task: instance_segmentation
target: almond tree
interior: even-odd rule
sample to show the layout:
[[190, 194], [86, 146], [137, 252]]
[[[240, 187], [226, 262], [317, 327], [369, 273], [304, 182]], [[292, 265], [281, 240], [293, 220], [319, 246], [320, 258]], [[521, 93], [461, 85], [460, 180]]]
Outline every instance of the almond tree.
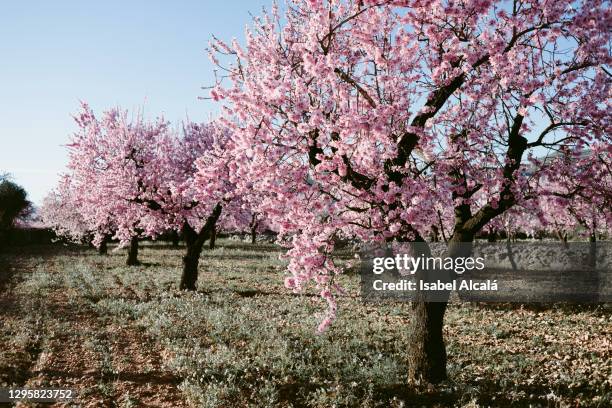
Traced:
[[164, 221], [156, 217], [134, 201], [142, 175], [138, 163], [134, 163], [133, 157], [156, 145], [168, 131], [168, 124], [162, 119], [149, 123], [144, 121], [142, 117], [129, 118], [128, 113], [117, 108], [106, 111], [99, 120], [88, 105], [83, 102], [80, 112], [74, 117], [78, 127], [69, 144], [69, 158], [67, 178], [71, 186], [71, 198], [94, 233], [94, 245], [104, 247], [107, 240], [112, 237], [119, 240], [120, 247], [129, 245], [127, 265], [138, 265], [138, 237], [153, 236], [163, 225]]
[[252, 211], [251, 208], [255, 208], [259, 204], [250, 204], [244, 200], [245, 196], [242, 196], [242, 207], [235, 206], [235, 210], [230, 214], [228, 214], [218, 226], [219, 230], [226, 232], [230, 232], [249, 235], [251, 244], [256, 244], [257, 233], [262, 233], [266, 231], [273, 231], [274, 227], [263, 217], [263, 214]]
[[85, 103], [76, 119], [80, 129], [70, 144], [70, 176], [85, 219], [97, 219], [111, 213], [117, 226], [114, 235], [122, 245], [130, 244], [129, 264], [135, 262], [138, 237], [155, 237], [171, 229], [181, 230], [187, 246], [183, 262], [183, 272], [180, 285], [181, 289], [195, 290], [196, 286], [199, 259], [203, 245], [210, 237], [221, 214], [225, 201], [229, 201], [232, 186], [228, 181], [228, 160], [226, 156], [227, 133], [214, 124], [186, 124], [180, 133], [171, 129], [168, 122], [162, 119], [147, 123], [141, 116], [130, 117], [127, 112], [119, 109], [107, 110], [99, 120]]
[[82, 188], [76, 181], [71, 174], [63, 174], [56, 188], [47, 195], [40, 210], [43, 224], [54, 231], [56, 235], [72, 242], [81, 242], [85, 241], [97, 248], [101, 255], [107, 253], [107, 245], [117, 229], [115, 216], [108, 211], [108, 207], [102, 206], [91, 206], [92, 194], [85, 195]]
[[56, 188], [50, 192], [44, 199], [41, 207], [39, 213], [42, 223], [48, 228], [52, 229], [57, 236], [65, 239], [71, 242], [82, 242], [87, 240], [91, 241], [94, 235], [90, 225], [87, 222], [79, 210], [79, 206], [75, 199], [76, 195], [72, 193], [70, 186], [70, 178], [64, 175], [61, 179]]
[[[333, 260], [334, 239], [343, 236], [370, 242], [401, 241], [424, 242], [440, 222], [440, 207], [453, 209], [443, 224], [452, 224], [447, 236], [449, 256], [468, 256], [475, 235], [503, 213], [538, 196], [536, 179], [556, 171], [548, 162], [527, 160], [563, 146], [574, 151], [611, 142], [608, 101], [610, 89], [610, 30], [612, 13], [605, 1], [483, 0], [289, 0], [283, 16], [276, 7], [256, 20], [246, 34], [246, 46], [214, 40], [211, 44], [211, 58], [219, 67], [219, 81], [211, 90], [211, 97], [224, 104], [225, 123], [236, 138], [238, 180], [252, 189], [273, 194], [275, 198], [263, 199], [257, 211], [278, 222], [280, 232], [291, 238], [288, 288], [300, 290], [313, 281], [328, 304], [328, 312], [319, 329], [324, 331], [335, 317], [338, 288], [333, 277], [342, 270]], [[414, 303], [410, 343], [406, 345], [410, 381], [438, 382], [446, 378], [446, 352], [442, 334], [446, 302], [432, 303], [422, 298]]]
[[540, 224], [543, 228], [547, 227], [558, 233], [559, 237], [566, 242], [568, 233], [576, 233], [587, 236], [590, 244], [589, 263], [595, 267], [596, 257], [596, 243], [598, 235], [606, 235], [611, 231], [612, 225], [612, 171], [612, 144], [597, 144], [587, 150], [571, 152], [564, 148], [551, 159], [551, 171], [539, 181], [538, 213]]

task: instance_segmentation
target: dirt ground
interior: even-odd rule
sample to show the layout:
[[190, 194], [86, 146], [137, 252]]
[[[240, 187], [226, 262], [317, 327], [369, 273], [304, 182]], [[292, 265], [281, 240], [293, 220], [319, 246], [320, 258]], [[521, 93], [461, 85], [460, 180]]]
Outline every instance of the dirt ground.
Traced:
[[[0, 387], [61, 388], [75, 389], [79, 395], [74, 401], [43, 406], [117, 407], [336, 406], [468, 406], [612, 406], [612, 316], [605, 308], [527, 307], [486, 306], [470, 304], [450, 305], [444, 332], [448, 343], [450, 380], [434, 389], [409, 389], [406, 383], [406, 360], [403, 353], [410, 312], [407, 304], [368, 305], [352, 294], [340, 300], [341, 315], [327, 335], [314, 334], [322, 306], [317, 296], [295, 296], [282, 287], [284, 263], [278, 259], [279, 249], [271, 245], [252, 246], [227, 240], [202, 256], [198, 293], [186, 294], [176, 291], [182, 250], [159, 244], [144, 245], [140, 255], [144, 265], [126, 268], [123, 250], [102, 257], [89, 248], [48, 246], [21, 248], [0, 257]], [[346, 276], [343, 284], [351, 294], [359, 288], [358, 277]], [[38, 406], [23, 401], [16, 406]]]

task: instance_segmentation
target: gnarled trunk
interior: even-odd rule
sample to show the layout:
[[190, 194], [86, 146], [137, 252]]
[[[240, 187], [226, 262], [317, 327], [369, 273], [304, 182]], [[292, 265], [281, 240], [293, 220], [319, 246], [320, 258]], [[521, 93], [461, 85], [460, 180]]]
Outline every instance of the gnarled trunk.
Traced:
[[183, 228], [183, 233], [187, 247], [187, 251], [183, 258], [183, 270], [180, 285], [180, 290], [196, 290], [196, 284], [198, 276], [198, 268], [200, 255], [204, 244], [211, 236], [212, 232], [221, 213], [222, 208], [221, 203], [217, 204], [198, 233], [185, 221]]
[[565, 249], [569, 249], [568, 240], [568, 236], [567, 232], [563, 232], [559, 229], [557, 229], [557, 235], [559, 239], [563, 244]]
[[588, 263], [591, 268], [595, 268], [597, 263], [597, 241], [596, 232], [592, 231], [589, 237], [589, 250]]
[[213, 226], [211, 233], [209, 245], [209, 249], [215, 249], [217, 231], [216, 226]]
[[447, 378], [446, 369], [447, 355], [442, 331], [445, 311], [447, 306], [447, 302], [427, 302], [423, 300], [416, 300], [413, 304], [413, 314], [410, 327], [410, 340], [408, 346], [408, 377], [410, 382], [415, 384], [428, 383], [439, 383]]
[[128, 249], [128, 255], [126, 263], [127, 266], [133, 266], [140, 265], [140, 262], [138, 261], [139, 241], [137, 237], [132, 237], [129, 248]]
[[[412, 302], [413, 314], [410, 323], [410, 338], [408, 346], [408, 380], [414, 384], [435, 384], [447, 379], [446, 365], [447, 361], [447, 356], [443, 333], [444, 317], [450, 295], [450, 291], [437, 291], [435, 295], [430, 292], [426, 294], [422, 292], [417, 292], [415, 301]], [[455, 233], [448, 242], [446, 257], [456, 258], [470, 256], [472, 248], [473, 235]], [[426, 273], [420, 269], [416, 274], [417, 281], [432, 282], [439, 280], [443, 282], [450, 282], [453, 277], [450, 272], [444, 270]], [[419, 250], [414, 256], [431, 257], [431, 251], [427, 243], [419, 241], [418, 246]]]
[[438, 227], [434, 225], [433, 227], [432, 225], [431, 241], [434, 242], [439, 242], [439, 232]]
[[258, 228], [259, 222], [257, 219], [257, 214], [252, 214], [252, 219], [250, 223], [251, 244], [255, 244], [256, 242], [257, 226]]
[[173, 247], [178, 248], [180, 239], [179, 235], [177, 231], [173, 230], [171, 235], [172, 245]]
[[513, 270], [518, 270], [518, 267], [515, 260], [513, 251], [511, 237], [509, 233], [506, 240], [506, 247], [508, 258], [511, 264]]
[[109, 237], [104, 237], [101, 242], [99, 247], [98, 248], [98, 253], [101, 255], [106, 255], [108, 252], [108, 248], [107, 244], [109, 239], [107, 238]]
[[197, 247], [197, 234], [186, 222], [183, 232], [187, 249], [186, 248], [186, 253], [183, 257], [183, 270], [181, 278], [180, 287], [181, 290], [196, 290], [196, 283], [198, 276], [199, 257], [201, 252], [201, 246]]
[[[429, 383], [437, 383], [447, 378], [446, 371], [446, 350], [443, 338], [443, 322], [448, 296], [443, 293], [439, 302], [431, 302], [428, 298], [428, 294], [418, 291], [412, 304], [413, 314], [410, 321], [410, 331], [408, 347], [408, 381], [414, 384]], [[429, 245], [423, 241], [419, 241], [414, 247], [413, 257], [431, 257], [431, 252]], [[438, 274], [430, 271], [416, 270], [416, 276], [417, 282], [421, 281], [428, 282], [439, 278]]]

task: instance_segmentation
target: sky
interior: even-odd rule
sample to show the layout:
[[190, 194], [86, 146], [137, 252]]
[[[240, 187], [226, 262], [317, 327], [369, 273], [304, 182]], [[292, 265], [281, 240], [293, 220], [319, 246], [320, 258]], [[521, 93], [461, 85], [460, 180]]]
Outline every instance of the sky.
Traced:
[[168, 121], [177, 122], [188, 117], [194, 121], [207, 120], [218, 111], [212, 102], [197, 99], [207, 94], [201, 87], [213, 84], [213, 66], [205, 52], [211, 35], [227, 40], [244, 38], [244, 29], [251, 19], [251, 14], [260, 14], [261, 8], [270, 6], [270, 0], [217, 0], [162, 1], [108, 0], [96, 2], [74, 1], [14, 1], [0, 0], [0, 173], [9, 172], [14, 180], [28, 191], [30, 200], [38, 205], [56, 183], [67, 162], [66, 143], [76, 128], [71, 115], [77, 112], [81, 100], [89, 103], [96, 113], [106, 108], [120, 106], [131, 111], [143, 108], [148, 117], [164, 116]]

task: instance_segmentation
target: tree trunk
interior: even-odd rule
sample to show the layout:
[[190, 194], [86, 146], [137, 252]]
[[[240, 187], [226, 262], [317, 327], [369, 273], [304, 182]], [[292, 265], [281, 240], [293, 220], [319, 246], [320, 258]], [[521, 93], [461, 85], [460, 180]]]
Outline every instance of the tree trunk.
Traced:
[[[427, 301], [425, 293], [417, 292], [416, 299], [412, 304], [414, 314], [411, 319], [410, 336], [408, 347], [408, 380], [414, 384], [435, 384], [447, 379], [446, 365], [447, 361], [447, 356], [443, 333], [444, 317], [450, 295], [450, 291], [437, 291], [434, 301]], [[473, 235], [464, 233], [454, 233], [448, 242], [447, 249], [447, 256], [452, 258], [467, 257], [471, 255], [472, 249]], [[457, 277], [443, 270], [425, 274], [421, 271], [416, 272], [417, 281], [434, 282], [438, 280], [448, 282]], [[431, 257], [431, 252], [427, 243], [421, 242], [422, 248], [415, 256]]]
[[179, 235], [177, 231], [173, 230], [172, 233], [171, 240], [172, 238], [172, 246], [176, 248], [178, 248], [180, 239]]
[[[442, 293], [442, 299], [438, 302], [433, 302], [426, 300], [429, 295], [419, 291], [412, 303], [413, 314], [410, 323], [408, 350], [408, 379], [411, 384], [438, 383], [447, 378], [446, 367], [447, 354], [443, 337], [443, 321], [449, 295]], [[418, 270], [416, 273], [417, 285], [419, 281], [430, 282], [440, 277], [435, 273]], [[426, 242], [417, 242], [418, 248], [412, 257], [431, 257], [430, 248]]]
[[563, 244], [566, 250], [567, 249], [569, 248], [568, 241], [568, 235], [567, 233], [563, 233], [560, 229], [557, 229], [557, 235], [559, 239]]
[[447, 306], [447, 302], [427, 302], [418, 298], [413, 304], [413, 314], [410, 325], [410, 337], [408, 345], [408, 374], [409, 382], [415, 384], [430, 383], [435, 384], [447, 379], [446, 367], [447, 355], [442, 331], [445, 311]]
[[596, 267], [597, 259], [597, 243], [596, 232], [592, 231], [589, 237], [589, 251], [588, 262], [590, 267], [594, 268]]
[[438, 227], [434, 225], [432, 228], [431, 239], [432, 242], [439, 242], [439, 234]]
[[508, 234], [506, 241], [506, 247], [508, 258], [511, 264], [513, 270], [517, 270], [519, 268], [518, 267], [515, 261], [514, 256], [510, 234]]
[[180, 285], [180, 290], [196, 290], [196, 284], [198, 276], [199, 254], [200, 256], [201, 248], [197, 249], [197, 234], [186, 222], [186, 226], [183, 228], [183, 232], [187, 249], [186, 248], [186, 253], [183, 258], [183, 270]]
[[138, 261], [139, 241], [137, 237], [132, 237], [129, 248], [128, 249], [128, 255], [126, 263], [127, 266], [133, 266], [140, 265], [140, 262]]
[[257, 228], [259, 223], [257, 219], [257, 214], [253, 214], [252, 217], [250, 224], [251, 243], [253, 246], [256, 242], [256, 238]]
[[209, 245], [209, 249], [211, 249], [211, 250], [215, 248], [216, 239], [217, 231], [216, 226], [213, 226], [211, 233]]
[[183, 233], [187, 247], [187, 251], [183, 258], [183, 270], [180, 285], [180, 290], [196, 290], [196, 284], [198, 276], [198, 268], [200, 255], [204, 244], [211, 236], [212, 232], [221, 213], [222, 207], [219, 202], [215, 207], [202, 228], [197, 233], [186, 221], [183, 227]]
[[107, 237], [104, 237], [101, 242], [99, 247], [98, 248], [98, 253], [101, 255], [105, 255], [108, 253], [108, 249], [107, 245], [108, 239]]

